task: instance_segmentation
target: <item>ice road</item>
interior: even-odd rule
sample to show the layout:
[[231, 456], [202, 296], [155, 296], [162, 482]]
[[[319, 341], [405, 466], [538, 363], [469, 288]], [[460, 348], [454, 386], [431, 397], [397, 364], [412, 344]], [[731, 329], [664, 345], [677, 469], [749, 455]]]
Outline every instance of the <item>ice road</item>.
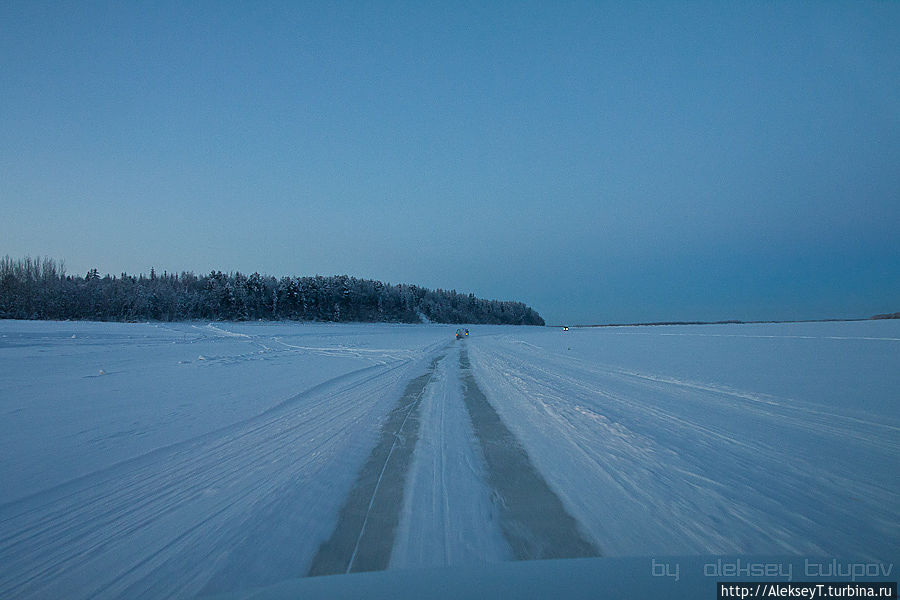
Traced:
[[762, 554], [852, 557], [878, 560], [897, 554], [900, 526], [900, 321], [573, 329], [470, 326], [472, 336], [456, 341], [452, 325], [229, 323], [130, 324], [0, 321], [0, 598], [187, 598], [253, 588], [296, 577], [385, 569], [473, 565], [512, 560], [606, 556]]

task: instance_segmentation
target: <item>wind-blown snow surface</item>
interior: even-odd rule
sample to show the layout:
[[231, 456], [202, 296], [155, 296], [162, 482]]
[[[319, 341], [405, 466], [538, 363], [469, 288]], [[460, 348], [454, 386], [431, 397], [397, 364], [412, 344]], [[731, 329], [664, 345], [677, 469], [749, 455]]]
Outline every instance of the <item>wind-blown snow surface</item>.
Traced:
[[900, 520], [900, 322], [877, 322], [579, 329], [471, 327], [472, 336], [456, 343], [451, 326], [288, 324], [119, 324], [0, 321], [0, 597], [187, 597], [259, 586], [306, 574], [315, 553], [334, 530], [339, 513], [388, 416], [408, 384], [438, 359], [418, 402], [419, 435], [408, 471], [390, 562], [390, 568], [468, 564], [506, 559], [513, 554], [503, 536], [481, 449], [463, 401], [459, 356], [464, 347], [475, 381], [584, 534], [605, 556], [699, 554], [807, 554], [882, 559], [897, 555]]
[[900, 534], [900, 332], [898, 323], [858, 322], [850, 323], [575, 329], [555, 335], [502, 334], [472, 345], [470, 353], [477, 375], [508, 426], [526, 445], [535, 463], [572, 512], [607, 555], [686, 554], [802, 554], [882, 558], [896, 555]]

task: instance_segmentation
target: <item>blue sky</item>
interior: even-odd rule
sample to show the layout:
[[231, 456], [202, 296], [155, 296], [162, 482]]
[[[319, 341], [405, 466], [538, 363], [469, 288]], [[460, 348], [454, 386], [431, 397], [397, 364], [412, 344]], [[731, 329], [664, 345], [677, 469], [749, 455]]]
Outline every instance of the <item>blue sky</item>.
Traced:
[[694, 319], [772, 319], [858, 317], [900, 309], [900, 2], [754, 2], [226, 3], [49, 3], [7, 1], [0, 9], [0, 254], [64, 258], [69, 271], [230, 270], [297, 275], [338, 273], [473, 292], [482, 297], [525, 300], [553, 324]]

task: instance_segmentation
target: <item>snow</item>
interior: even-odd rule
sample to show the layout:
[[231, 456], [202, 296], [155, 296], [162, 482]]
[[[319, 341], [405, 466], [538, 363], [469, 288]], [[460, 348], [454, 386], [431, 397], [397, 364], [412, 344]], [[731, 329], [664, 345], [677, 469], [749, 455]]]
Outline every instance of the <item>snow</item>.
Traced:
[[[374, 326], [286, 325], [156, 325], [2, 322], [0, 394], [3, 501], [0, 511], [0, 597], [169, 597], [244, 585], [258, 585], [298, 574], [333, 528], [335, 516], [377, 434], [379, 422], [418, 367], [417, 355], [426, 356], [449, 336], [442, 328]], [[109, 374], [94, 376], [101, 364]], [[207, 361], [192, 360], [201, 353]]]
[[470, 567], [507, 560], [513, 555], [503, 532], [503, 512], [464, 398], [460, 356], [464, 349], [477, 384], [585, 537], [606, 557], [681, 555], [823, 555], [885, 560], [897, 555], [900, 530], [900, 321], [658, 327], [556, 328], [469, 326], [472, 336], [455, 342], [451, 325], [247, 323], [134, 324], [0, 321], [0, 565], [0, 597], [189, 597], [246, 590], [305, 575], [318, 548], [334, 531], [340, 511], [407, 384], [434, 368], [415, 409], [418, 437], [405, 478], [389, 568]]
[[481, 340], [471, 347], [473, 367], [502, 418], [524, 444], [546, 478], [607, 556], [701, 553], [846, 555], [877, 558], [894, 554], [900, 534], [900, 410], [900, 329], [896, 322], [837, 323], [574, 329], [539, 335], [505, 334]]
[[3, 419], [0, 452], [17, 460], [2, 466], [1, 505], [66, 481], [251, 417], [331, 378], [374, 364], [389, 364], [401, 357], [408, 360], [423, 352], [425, 347], [445, 338], [440, 329], [365, 325], [346, 328], [333, 325], [259, 324], [140, 324], [0, 321], [0, 409]]
[[409, 476], [405, 501], [390, 564], [392, 568], [469, 565], [511, 559], [500, 529], [495, 509], [491, 501], [483, 458], [477, 446], [470, 443], [474, 435], [471, 422], [463, 402], [459, 370], [459, 346], [455, 345], [437, 364], [432, 383], [426, 389], [420, 412], [421, 428]]

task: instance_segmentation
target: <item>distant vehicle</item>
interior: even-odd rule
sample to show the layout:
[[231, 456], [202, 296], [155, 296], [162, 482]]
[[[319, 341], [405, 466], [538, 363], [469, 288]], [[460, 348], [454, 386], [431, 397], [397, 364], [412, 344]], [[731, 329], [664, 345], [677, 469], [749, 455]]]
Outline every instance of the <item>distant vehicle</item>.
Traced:
[[458, 328], [456, 331], [456, 339], [461, 339], [469, 335], [469, 330], [466, 328]]
[[563, 329], [563, 331], [568, 331], [569, 329], [569, 327], [568, 326], [564, 326]]

